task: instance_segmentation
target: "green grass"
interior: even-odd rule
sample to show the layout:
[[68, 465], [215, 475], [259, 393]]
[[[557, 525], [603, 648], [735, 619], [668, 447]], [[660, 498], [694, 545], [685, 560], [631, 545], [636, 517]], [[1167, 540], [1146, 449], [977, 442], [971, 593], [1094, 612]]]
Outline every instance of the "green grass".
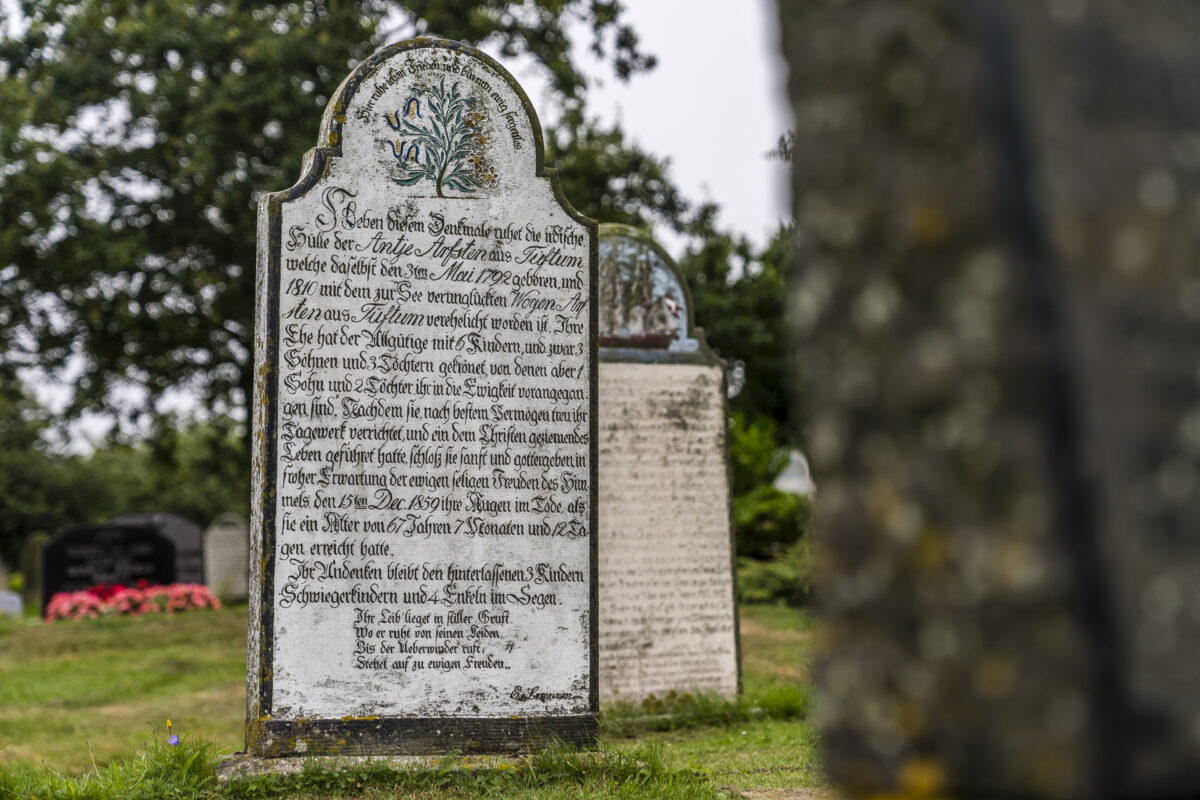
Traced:
[[668, 798], [672, 800], [716, 800], [734, 796], [729, 790], [721, 788], [704, 769], [672, 766], [656, 742], [622, 750], [602, 748], [597, 753], [550, 749], [534, 756], [484, 768], [463, 768], [457, 758], [448, 757], [425, 768], [395, 770], [382, 763], [350, 766], [339, 771], [310, 764], [302, 773], [290, 776], [272, 775], [217, 785], [214, 775], [215, 758], [210, 744], [185, 741], [175, 748], [158, 741], [137, 758], [117, 761], [79, 776], [0, 765], [0, 797], [8, 800], [155, 800], [159, 798], [242, 800], [316, 798], [327, 800], [395, 797], [436, 799], [495, 797], [553, 800], [569, 798]]
[[[337, 771], [316, 768], [298, 776], [238, 781], [219, 788], [211, 778], [216, 756], [242, 749], [245, 668], [245, 607], [156, 618], [125, 618], [45, 625], [33, 620], [0, 620], [0, 800], [37, 797], [91, 800], [122, 798], [320, 798], [326, 800], [404, 796], [440, 800], [455, 798], [734, 798], [740, 790], [821, 786], [815, 736], [807, 720], [807, 615], [784, 607], [752, 606], [741, 609], [744, 696], [735, 702], [708, 695], [663, 697], [639, 707], [612, 707], [602, 713], [600, 750], [596, 753], [549, 752], [501, 766], [463, 770], [454, 758], [429, 768], [397, 771], [376, 765]], [[185, 738], [181, 747], [167, 747], [163, 728], [168, 717]]]
[[67, 771], [78, 771], [126, 754], [150, 741], [154, 731], [170, 717], [177, 728], [214, 741], [221, 749], [232, 750], [241, 744], [244, 720], [246, 611], [244, 607], [169, 616], [128, 617], [44, 624], [37, 620], [0, 619], [0, 735], [0, 763], [22, 762], [40, 764]]
[[178, 746], [170, 746], [163, 737], [155, 737], [142, 752], [131, 758], [123, 758], [79, 775], [66, 774], [50, 768], [37, 769], [24, 764], [0, 764], [0, 799], [9, 800], [161, 800], [176, 798], [189, 800], [211, 794], [216, 785], [214, 770], [216, 759], [216, 748], [211, 742], [195, 739], [183, 742]]

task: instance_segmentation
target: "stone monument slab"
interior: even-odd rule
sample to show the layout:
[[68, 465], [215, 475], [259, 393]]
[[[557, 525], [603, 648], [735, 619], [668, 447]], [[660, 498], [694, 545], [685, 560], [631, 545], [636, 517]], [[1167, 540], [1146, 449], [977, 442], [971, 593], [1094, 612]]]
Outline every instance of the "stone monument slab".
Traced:
[[147, 512], [121, 515], [112, 519], [111, 522], [121, 524], [148, 525], [157, 529], [175, 544], [176, 560], [176, 581], [181, 583], [204, 584], [203, 562], [203, 529], [196, 523], [184, 517], [174, 514], [162, 512]]
[[260, 203], [259, 232], [247, 750], [257, 757], [521, 751], [554, 737], [578, 745], [593, 744], [597, 727], [595, 547], [595, 223], [574, 213], [545, 164], [540, 125], [522, 89], [500, 65], [472, 48], [443, 40], [421, 39], [387, 46], [355, 69], [330, 101], [298, 184]]
[[42, 549], [42, 609], [56, 592], [77, 591], [99, 584], [116, 584], [133, 585], [142, 580], [155, 584], [169, 584], [175, 581], [175, 544], [150, 525], [108, 524], [67, 528], [56, 532]]
[[711, 691], [728, 696], [738, 694], [740, 678], [728, 472], [725, 366], [705, 345], [702, 331], [695, 330], [686, 282], [666, 253], [643, 232], [622, 225], [600, 226], [600, 439], [599, 443], [600, 635], [600, 701], [632, 701], [678, 692]]
[[204, 533], [204, 573], [206, 577], [206, 584], [217, 596], [227, 600], [243, 601], [248, 598], [249, 574], [249, 533], [248, 522], [243, 516], [233, 513], [225, 513], [216, 518]]

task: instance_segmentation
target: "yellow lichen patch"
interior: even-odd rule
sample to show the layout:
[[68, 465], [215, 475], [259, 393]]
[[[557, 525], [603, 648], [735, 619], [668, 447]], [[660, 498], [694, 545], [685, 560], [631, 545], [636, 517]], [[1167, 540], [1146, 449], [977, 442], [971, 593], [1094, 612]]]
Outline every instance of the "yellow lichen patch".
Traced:
[[990, 655], [983, 658], [976, 664], [972, 677], [975, 688], [982, 695], [997, 700], [1007, 694], [1013, 685], [1016, 677], [1016, 667], [1012, 659], [997, 655]]
[[940, 203], [926, 202], [919, 202], [912, 205], [909, 210], [909, 230], [914, 240], [921, 244], [928, 245], [934, 245], [939, 244], [947, 238], [949, 226], [946, 210]]

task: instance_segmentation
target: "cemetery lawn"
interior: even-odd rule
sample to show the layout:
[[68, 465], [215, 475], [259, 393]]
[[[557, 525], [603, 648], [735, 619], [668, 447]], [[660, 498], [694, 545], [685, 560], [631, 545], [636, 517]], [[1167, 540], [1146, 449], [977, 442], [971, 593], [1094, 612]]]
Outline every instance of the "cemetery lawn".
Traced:
[[[148, 747], [162, 749], [167, 719], [190, 740], [213, 742], [220, 755], [241, 749], [244, 700], [246, 610], [243, 606], [167, 617], [121, 618], [45, 625], [37, 621], [0, 618], [0, 778], [5, 766], [23, 773], [48, 767], [68, 775], [86, 774], [110, 761], [120, 767]], [[666, 705], [673, 717], [630, 711], [602, 715], [603, 755], [598, 766], [577, 775], [573, 767], [561, 768], [564, 778], [527, 780], [485, 775], [404, 787], [406, 796], [443, 799], [498, 796], [535, 798], [643, 796], [678, 797], [738, 797], [741, 790], [822, 786], [816, 735], [803, 713], [806, 697], [808, 617], [804, 612], [773, 606], [744, 606], [741, 611], [744, 700], [734, 705], [711, 698]], [[309, 782], [247, 795], [209, 787], [204, 797], [271, 796], [326, 798], [391, 798], [398, 786], [367, 778]], [[657, 765], [641, 778], [649, 783], [631, 794], [627, 761]]]
[[77, 772], [135, 752], [157, 734], [162, 739], [168, 717], [176, 728], [215, 740], [226, 751], [240, 743], [244, 724], [246, 608], [242, 606], [215, 611], [46, 623], [33, 619], [0, 618], [0, 762], [40, 763], [55, 769]]

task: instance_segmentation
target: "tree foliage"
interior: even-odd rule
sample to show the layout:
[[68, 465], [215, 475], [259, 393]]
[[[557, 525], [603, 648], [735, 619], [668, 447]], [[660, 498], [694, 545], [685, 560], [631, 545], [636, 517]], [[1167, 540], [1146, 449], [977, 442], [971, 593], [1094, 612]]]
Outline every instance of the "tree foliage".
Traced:
[[[759, 417], [786, 422], [781, 336], [784, 233], [761, 255], [743, 239], [717, 231], [715, 205], [691, 205], [670, 179], [668, 162], [627, 141], [620, 124], [606, 125], [587, 115], [587, 79], [575, 62], [568, 34], [589, 33], [591, 48], [622, 80], [654, 66], [615, 1], [593, 0], [359, 0], [269, 4], [218, 2], [201, 5], [174, 0], [20, 0], [22, 24], [0, 22], [0, 390], [14, 387], [21, 367], [37, 367], [71, 381], [75, 390], [67, 418], [92, 409], [150, 423], [146, 442], [111, 446], [88, 459], [50, 454], [39, 440], [51, 420], [25, 400], [8, 394], [0, 407], [0, 549], [10, 558], [19, 539], [32, 530], [92, 521], [130, 510], [171, 510], [205, 523], [214, 513], [244, 505], [247, 463], [225, 416], [246, 405], [251, 379], [256, 197], [287, 187], [300, 175], [302, 155], [314, 144], [321, 111], [341, 78], [390, 36], [432, 34], [475, 44], [494, 54], [524, 57], [542, 68], [559, 114], [544, 122], [547, 163], [557, 167], [565, 196], [583, 213], [604, 222], [668, 228], [692, 242], [681, 262], [692, 286], [697, 320], [722, 356], [745, 364], [746, 386], [733, 402], [754, 428]], [[157, 413], [155, 403], [170, 389], [186, 389], [214, 416], [211, 425], [188, 427]], [[734, 464], [740, 494], [757, 481]], [[766, 448], [782, 439], [771, 425]], [[459, 143], [447, 142], [447, 166]]]
[[744, 368], [744, 385], [731, 404], [733, 409], [744, 412], [749, 420], [763, 415], [778, 424], [776, 442], [796, 441], [800, 438], [790, 417], [787, 386], [789, 363], [783, 335], [785, 282], [792, 228], [781, 226], [764, 251], [758, 253], [745, 238], [719, 231], [714, 225], [715, 207], [710, 204], [700, 208], [686, 226], [695, 243], [679, 261], [690, 283], [697, 322], [704, 330], [708, 342], [726, 361], [741, 362]]
[[620, 125], [606, 126], [598, 120], [588, 118], [582, 110], [568, 109], [554, 128], [546, 132], [547, 160], [556, 166], [564, 194], [580, 212], [601, 222], [626, 224], [649, 229], [658, 224], [676, 231], [685, 231], [695, 212], [671, 179], [667, 162], [627, 141]]
[[[5, 345], [0, 365], [10, 380], [20, 367], [37, 366], [64, 377], [79, 373], [69, 416], [89, 409], [152, 418], [157, 399], [170, 388], [187, 388], [217, 414], [241, 407], [249, 397], [256, 201], [260, 192], [283, 189], [299, 175], [302, 155], [313, 144], [321, 111], [342, 76], [381, 43], [386, 22], [399, 19], [406, 32], [438, 34], [509, 55], [526, 55], [542, 66], [558, 99], [568, 108], [580, 108], [587, 80], [572, 60], [566, 26], [578, 20], [592, 32], [594, 51], [606, 57], [621, 78], [653, 65], [622, 18], [619, 3], [596, 0], [429, 0], [401, 5], [379, 0], [269, 4], [218, 2], [202, 5], [175, 0], [21, 0], [25, 29], [10, 21], [0, 44], [0, 340]], [[113, 391], [131, 385], [141, 392]]]
[[114, 444], [88, 456], [68, 455], [47, 449], [42, 437], [50, 416], [28, 400], [0, 397], [0, 559], [16, 567], [23, 540], [36, 530], [52, 532], [65, 526], [102, 522], [124, 513], [147, 511], [176, 513], [205, 526], [221, 512], [232, 511], [247, 515], [249, 492], [247, 457], [238, 426], [226, 417], [203, 423], [186, 424], [165, 416], [148, 437], [134, 444]]

